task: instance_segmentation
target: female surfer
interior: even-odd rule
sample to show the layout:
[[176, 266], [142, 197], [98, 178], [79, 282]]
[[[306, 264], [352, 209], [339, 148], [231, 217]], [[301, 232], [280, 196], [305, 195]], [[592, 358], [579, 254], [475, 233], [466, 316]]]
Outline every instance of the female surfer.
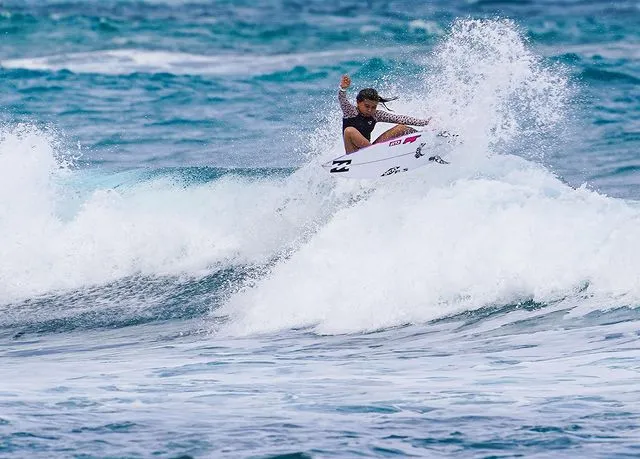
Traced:
[[425, 120], [402, 115], [391, 114], [377, 109], [379, 102], [386, 108], [385, 103], [396, 99], [394, 98], [388, 99], [381, 97], [375, 89], [371, 88], [362, 89], [356, 97], [357, 105], [353, 105], [347, 100], [346, 91], [352, 82], [348, 75], [343, 75], [339, 87], [338, 98], [343, 114], [343, 137], [346, 154], [352, 153], [364, 147], [371, 145], [371, 134], [377, 122], [398, 123], [398, 124], [380, 135], [373, 143], [381, 143], [393, 138], [416, 132], [416, 130], [408, 126], [426, 126], [431, 118]]

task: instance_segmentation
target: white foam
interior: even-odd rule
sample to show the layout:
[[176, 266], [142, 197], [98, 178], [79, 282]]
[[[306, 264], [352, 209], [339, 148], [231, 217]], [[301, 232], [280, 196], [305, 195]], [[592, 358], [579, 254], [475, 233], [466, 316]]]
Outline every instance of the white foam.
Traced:
[[[640, 300], [640, 246], [634, 242], [640, 235], [640, 211], [636, 203], [609, 198], [583, 188], [574, 191], [543, 167], [512, 155], [495, 156], [516, 148], [519, 155], [536, 155], [549, 145], [554, 129], [562, 128], [571, 90], [562, 69], [546, 66], [531, 50], [513, 22], [502, 20], [468, 20], [455, 22], [450, 33], [428, 60], [432, 69], [425, 77], [424, 91], [415, 91], [411, 100], [398, 104], [397, 111], [421, 116], [434, 115], [434, 124], [459, 132], [465, 142], [451, 157], [451, 166], [424, 168], [379, 184], [367, 200], [341, 210], [291, 258], [275, 266], [270, 275], [234, 297], [221, 312], [232, 317], [228, 329], [232, 333], [250, 333], [309, 326], [322, 333], [358, 332], [424, 321], [455, 313], [497, 304], [509, 304], [532, 299], [543, 303], [578, 295], [606, 299], [605, 306], [635, 304]], [[399, 93], [405, 92], [390, 84], [384, 92]]]
[[409, 22], [409, 30], [414, 31], [423, 31], [430, 35], [437, 36], [441, 35], [444, 31], [437, 22], [433, 21], [429, 21], [420, 19], [416, 19]]
[[60, 158], [60, 145], [54, 133], [41, 131], [29, 126], [3, 127], [0, 140], [0, 302], [9, 302], [45, 293], [107, 283], [130, 275], [197, 275], [240, 264], [261, 264], [289, 248], [318, 225], [351, 193], [348, 189], [334, 190], [334, 184], [326, 174], [308, 176], [308, 167], [286, 181], [272, 179], [252, 180], [229, 176], [206, 185], [185, 187], [166, 179], [115, 188], [89, 186], [78, 196], [85, 173], [64, 168]]
[[288, 260], [276, 266], [267, 278], [233, 298], [224, 311], [233, 317], [230, 328], [233, 332], [250, 333], [297, 327], [312, 327], [323, 333], [366, 331], [409, 323], [418, 323], [446, 315], [496, 304], [510, 304], [531, 299], [545, 303], [573, 295], [588, 284], [584, 295], [618, 298], [617, 305], [640, 299], [640, 247], [635, 242], [640, 235], [640, 213], [637, 206], [583, 189], [574, 190], [563, 184], [542, 168], [514, 157], [497, 157], [485, 161], [476, 172], [493, 178], [461, 178], [447, 185], [438, 184], [437, 172], [419, 170], [404, 182], [392, 182], [376, 191], [365, 201], [337, 213], [310, 242]]

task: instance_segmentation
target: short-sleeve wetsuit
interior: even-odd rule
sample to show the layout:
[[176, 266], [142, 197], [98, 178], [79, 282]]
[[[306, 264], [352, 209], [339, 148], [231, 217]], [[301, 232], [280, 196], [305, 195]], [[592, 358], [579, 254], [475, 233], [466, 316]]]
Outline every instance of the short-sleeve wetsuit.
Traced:
[[353, 127], [359, 131], [368, 141], [371, 141], [371, 134], [377, 122], [384, 122], [408, 125], [413, 126], [426, 126], [430, 121], [407, 116], [394, 114], [379, 110], [376, 110], [372, 117], [366, 117], [358, 111], [357, 107], [353, 105], [347, 100], [346, 91], [338, 90], [338, 98], [343, 114], [343, 122], [342, 133], [348, 127]]

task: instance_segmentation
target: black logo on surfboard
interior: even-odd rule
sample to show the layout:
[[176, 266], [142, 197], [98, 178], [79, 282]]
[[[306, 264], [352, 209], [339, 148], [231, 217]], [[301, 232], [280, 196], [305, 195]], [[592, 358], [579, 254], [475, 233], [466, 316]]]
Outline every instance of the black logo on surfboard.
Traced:
[[420, 156], [424, 156], [424, 153], [422, 153], [422, 148], [427, 144], [425, 143], [421, 143], [417, 149], [416, 148], [415, 157], [416, 159], [422, 157]]
[[348, 172], [349, 170], [349, 165], [351, 164], [352, 160], [334, 160], [332, 163], [332, 168], [330, 169], [330, 173]]
[[388, 170], [381, 174], [381, 177], [387, 176], [399, 173], [408, 171], [408, 168], [401, 168], [400, 166], [396, 166], [389, 169]]

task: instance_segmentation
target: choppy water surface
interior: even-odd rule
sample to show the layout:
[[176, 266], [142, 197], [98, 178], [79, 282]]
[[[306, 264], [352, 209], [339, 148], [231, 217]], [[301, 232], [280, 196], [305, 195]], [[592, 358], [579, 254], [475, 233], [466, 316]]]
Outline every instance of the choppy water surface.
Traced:
[[[550, 457], [637, 457], [640, 434], [640, 244], [640, 159], [640, 11], [637, 2], [440, 2], [417, 5], [411, 2], [215, 2], [149, 1], [60, 2], [4, 2], [0, 7], [0, 88], [0, 454], [9, 457]], [[371, 86], [401, 98], [390, 106], [398, 113], [429, 117], [464, 140], [449, 156], [450, 165], [426, 167], [388, 180], [354, 181], [331, 178], [318, 165], [341, 152], [336, 86], [342, 73], [352, 74], [354, 89]]]

